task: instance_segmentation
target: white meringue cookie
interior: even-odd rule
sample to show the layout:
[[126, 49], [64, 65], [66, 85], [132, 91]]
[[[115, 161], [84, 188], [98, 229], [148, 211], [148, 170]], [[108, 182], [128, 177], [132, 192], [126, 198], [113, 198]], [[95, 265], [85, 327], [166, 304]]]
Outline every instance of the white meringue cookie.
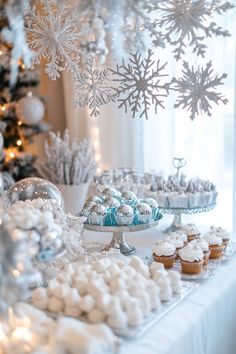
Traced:
[[105, 284], [98, 280], [94, 281], [89, 281], [87, 287], [87, 293], [91, 295], [95, 298], [101, 298], [105, 293], [109, 291], [107, 284]]
[[130, 261], [129, 263], [129, 267], [130, 266], [137, 270], [138, 268], [143, 266], [144, 264], [140, 258], [136, 256], [133, 256]]
[[154, 281], [155, 281], [164, 276], [167, 276], [168, 274], [168, 273], [165, 269], [163, 270], [156, 270], [152, 277]]
[[119, 258], [116, 262], [117, 266], [119, 266], [119, 268], [123, 268], [127, 266], [127, 262], [122, 261], [124, 260], [119, 260]]
[[45, 298], [45, 299], [36, 300], [36, 299], [33, 300], [33, 304], [37, 309], [42, 310], [47, 310], [48, 306], [48, 302], [49, 298]]
[[181, 281], [181, 277], [180, 273], [174, 270], [169, 270], [168, 273], [168, 277], [170, 280], [171, 284], [175, 284]]
[[83, 296], [87, 294], [87, 290], [88, 280], [84, 278], [76, 277], [74, 283], [75, 283], [75, 287], [76, 287], [80, 295]]
[[66, 305], [64, 309], [64, 313], [66, 316], [78, 318], [81, 314], [82, 313], [81, 309], [77, 306], [70, 306]]
[[92, 309], [88, 314], [88, 320], [93, 323], [97, 323], [104, 322], [106, 318], [106, 316], [105, 312], [100, 309], [96, 308]]
[[83, 298], [82, 296], [79, 302], [79, 308], [83, 311], [88, 313], [89, 312], [94, 308], [95, 304], [95, 299], [90, 295], [85, 295]]
[[111, 295], [109, 293], [105, 293], [102, 297], [96, 299], [96, 308], [100, 309], [101, 310], [105, 311], [105, 310], [110, 302], [111, 298]]
[[120, 312], [115, 316], [109, 315], [107, 319], [107, 324], [113, 328], [116, 329], [123, 329], [127, 327], [127, 325], [128, 321], [127, 316], [124, 312]]
[[111, 264], [111, 263], [110, 259], [106, 258], [104, 258], [92, 264], [92, 267], [95, 271], [101, 273], [99, 272], [104, 272]]
[[63, 300], [58, 298], [58, 297], [53, 296], [49, 298], [48, 303], [48, 310], [52, 312], [59, 313], [63, 311], [64, 307], [64, 302]]
[[69, 295], [71, 289], [69, 285], [66, 283], [62, 283], [64, 284], [60, 284], [60, 286], [56, 287], [55, 288], [53, 292], [53, 295], [58, 298], [63, 300], [64, 299]]
[[163, 301], [163, 302], [168, 301], [171, 299], [172, 295], [172, 291], [170, 287], [168, 288], [167, 288], [163, 291], [161, 291], [160, 296], [160, 300]]
[[35, 289], [32, 293], [32, 299], [33, 301], [44, 300], [48, 298], [47, 291], [47, 289], [42, 287], [40, 288]]
[[66, 306], [71, 307], [78, 307], [80, 298], [81, 298], [79, 294], [78, 293], [77, 289], [73, 288], [71, 288], [68, 294], [65, 298], [64, 300], [66, 305]]
[[125, 265], [122, 269], [122, 273], [126, 274], [129, 278], [133, 278], [136, 274], [136, 272], [134, 268], [128, 265], [126, 267]]
[[143, 292], [142, 294], [139, 294], [137, 298], [140, 304], [140, 308], [144, 317], [148, 317], [150, 315], [151, 309], [151, 304], [150, 299], [147, 293]]
[[152, 262], [152, 263], [149, 268], [151, 274], [153, 277], [154, 273], [158, 270], [159, 271], [163, 271], [165, 270], [164, 265], [164, 264], [157, 262]]
[[72, 284], [72, 280], [71, 275], [70, 273], [62, 272], [64, 273], [60, 273], [57, 275], [57, 279], [60, 283], [64, 284], [62, 283], [66, 283], [70, 285]]
[[122, 313], [121, 299], [116, 296], [111, 296], [110, 300], [106, 307], [105, 308], [105, 313], [109, 316], [118, 316], [121, 311]]
[[113, 279], [110, 283], [110, 288], [109, 286], [110, 291], [112, 294], [120, 290], [125, 289], [126, 289], [126, 285], [124, 281], [120, 278], [117, 278]]
[[120, 275], [121, 270], [117, 264], [115, 263], [113, 264], [110, 266], [109, 266], [107, 270], [110, 272], [112, 278]]
[[170, 279], [168, 277], [164, 276], [156, 280], [156, 284], [160, 287], [160, 291], [161, 293], [167, 289], [167, 290], [170, 289], [171, 291], [171, 286]]
[[172, 292], [173, 294], [177, 294], [181, 293], [183, 287], [182, 282], [178, 282], [180, 283], [172, 284], [171, 285]]
[[128, 325], [133, 326], [138, 326], [142, 324], [143, 320], [143, 314], [141, 310], [137, 305], [137, 301], [134, 301], [132, 298], [127, 304], [127, 309]]

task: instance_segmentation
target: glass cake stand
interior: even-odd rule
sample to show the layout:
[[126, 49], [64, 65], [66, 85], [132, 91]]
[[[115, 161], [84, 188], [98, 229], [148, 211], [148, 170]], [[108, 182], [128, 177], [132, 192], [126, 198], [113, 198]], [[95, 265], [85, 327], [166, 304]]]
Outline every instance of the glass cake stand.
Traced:
[[171, 224], [168, 228], [163, 231], [166, 233], [168, 233], [176, 231], [181, 231], [185, 229], [185, 225], [182, 222], [182, 214], [186, 214], [191, 215], [199, 213], [207, 212], [213, 210], [216, 205], [216, 203], [212, 204], [208, 204], [210, 205], [196, 207], [190, 208], [170, 208], [172, 207], [166, 208], [159, 208], [162, 213], [165, 214], [173, 214], [174, 216], [173, 220]]
[[122, 254], [126, 256], [130, 255], [135, 254], [136, 250], [135, 247], [132, 246], [128, 244], [125, 238], [125, 233], [135, 232], [148, 229], [153, 227], [159, 224], [159, 220], [164, 216], [160, 213], [159, 214], [157, 220], [154, 221], [150, 223], [144, 224], [135, 225], [121, 226], [106, 226], [94, 225], [85, 223], [84, 225], [84, 229], [92, 231], [101, 232], [109, 232], [113, 233], [113, 236], [111, 242], [103, 248], [104, 251], [108, 251], [112, 248], [119, 249]]

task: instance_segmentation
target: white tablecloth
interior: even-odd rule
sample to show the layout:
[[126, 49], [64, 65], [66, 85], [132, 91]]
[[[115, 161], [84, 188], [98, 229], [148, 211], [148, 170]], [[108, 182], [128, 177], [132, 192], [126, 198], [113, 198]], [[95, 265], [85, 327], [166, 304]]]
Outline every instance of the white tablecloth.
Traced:
[[[140, 339], [125, 342], [121, 350], [121, 354], [236, 354], [236, 255], [231, 260], [225, 263], [219, 268], [214, 276], [200, 282], [200, 286], [169, 313], [156, 324], [144, 335]], [[126, 237], [128, 242], [136, 247], [138, 255], [142, 257], [151, 253], [151, 247], [157, 238], [162, 237], [158, 227], [144, 231], [130, 234]], [[88, 241], [108, 242], [111, 238], [111, 234], [104, 234], [86, 231], [85, 236]]]

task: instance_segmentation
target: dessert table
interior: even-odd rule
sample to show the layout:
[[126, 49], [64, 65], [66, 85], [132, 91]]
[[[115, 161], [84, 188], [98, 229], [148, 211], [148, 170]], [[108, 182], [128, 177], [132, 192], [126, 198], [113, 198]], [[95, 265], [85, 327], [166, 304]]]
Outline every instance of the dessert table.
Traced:
[[[236, 308], [235, 304], [236, 294], [236, 254], [231, 259], [220, 266], [215, 275], [205, 280], [198, 281], [201, 285], [177, 306], [163, 318], [146, 332], [143, 336], [134, 340], [124, 341], [119, 354], [229, 354], [236, 354]], [[163, 229], [163, 225], [154, 228], [128, 235], [127, 240], [130, 244], [136, 247], [137, 255], [144, 259], [146, 255], [151, 255], [151, 247], [154, 243], [156, 239], [164, 237], [160, 230]], [[111, 240], [109, 234], [85, 231], [85, 237], [88, 242], [92, 241], [108, 243]]]

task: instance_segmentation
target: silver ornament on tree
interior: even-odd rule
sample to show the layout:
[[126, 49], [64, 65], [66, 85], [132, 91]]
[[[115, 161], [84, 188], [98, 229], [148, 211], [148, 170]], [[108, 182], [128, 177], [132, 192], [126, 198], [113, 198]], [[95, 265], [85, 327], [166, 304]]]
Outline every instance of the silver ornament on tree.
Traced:
[[29, 93], [28, 95], [22, 98], [17, 102], [16, 107], [16, 114], [17, 118], [23, 122], [24, 124], [31, 125], [36, 125], [43, 119], [45, 112], [45, 108], [43, 102], [37, 97], [33, 96]]
[[14, 184], [7, 192], [4, 199], [4, 206], [9, 207], [17, 201], [33, 200], [38, 198], [45, 199], [50, 199], [55, 200], [58, 205], [64, 209], [64, 202], [63, 197], [61, 193], [57, 187], [52, 183], [44, 179], [33, 177], [29, 177], [31, 178], [26, 178], [19, 181]]

